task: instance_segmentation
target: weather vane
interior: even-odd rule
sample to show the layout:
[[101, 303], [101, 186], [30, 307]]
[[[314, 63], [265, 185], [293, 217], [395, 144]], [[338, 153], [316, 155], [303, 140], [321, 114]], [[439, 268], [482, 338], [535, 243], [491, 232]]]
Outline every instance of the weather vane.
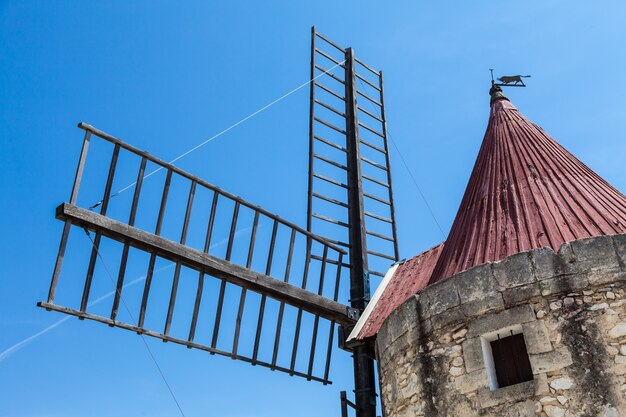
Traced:
[[528, 78], [532, 76], [528, 75], [518, 75], [502, 76], [496, 79], [501, 82], [499, 83], [494, 82], [493, 69], [490, 69], [492, 82], [492, 85], [495, 86], [522, 87], [526, 87], [525, 83], [523, 82], [523, 78]]

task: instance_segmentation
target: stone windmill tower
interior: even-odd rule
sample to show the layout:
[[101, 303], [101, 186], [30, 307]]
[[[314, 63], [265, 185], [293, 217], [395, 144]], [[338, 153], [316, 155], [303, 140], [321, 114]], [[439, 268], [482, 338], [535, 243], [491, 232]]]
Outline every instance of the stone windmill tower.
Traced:
[[487, 130], [464, 196], [446, 242], [392, 267], [349, 337], [349, 342], [369, 341], [375, 348], [379, 366], [382, 404], [385, 416], [502, 416], [626, 416], [624, 396], [626, 368], [626, 316], [624, 290], [626, 267], [626, 198], [525, 117], [509, 101], [496, 84], [491, 89], [491, 109]]

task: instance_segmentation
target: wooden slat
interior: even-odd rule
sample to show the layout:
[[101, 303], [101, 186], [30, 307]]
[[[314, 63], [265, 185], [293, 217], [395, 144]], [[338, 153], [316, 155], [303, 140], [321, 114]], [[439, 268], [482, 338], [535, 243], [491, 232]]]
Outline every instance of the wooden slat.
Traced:
[[[258, 356], [258, 352], [260, 344], [260, 339], [262, 330], [266, 301], [266, 296], [264, 293], [261, 298], [258, 317], [257, 327], [253, 351], [253, 364], [255, 364]], [[278, 227], [278, 223], [274, 220], [270, 242], [268, 258], [266, 264], [266, 269], [265, 274], [269, 276], [271, 272], [273, 258], [273, 254], [277, 233]]]
[[386, 205], [390, 205], [392, 204], [388, 201], [384, 199], [373, 195], [368, 193], [364, 193], [364, 196], [371, 199]]
[[373, 178], [369, 176], [365, 175], [363, 175], [363, 179], [365, 179], [369, 181], [384, 187], [389, 188], [389, 185]]
[[[337, 265], [339, 261], [331, 259], [327, 259], [327, 261], [326, 262], [333, 265]], [[311, 259], [321, 261], [322, 259], [323, 258], [317, 255], [311, 255], [310, 257]], [[346, 268], [350, 268], [351, 266], [348, 264], [344, 262], [341, 262], [341, 266]]]
[[344, 113], [325, 103], [317, 99], [314, 99], [314, 102], [325, 108], [338, 115], [342, 117], [345, 117], [345, 113]]
[[345, 101], [345, 97], [331, 89], [319, 83], [315, 82], [314, 81], [314, 86], [321, 88], [321, 89], [335, 97], [343, 101]]
[[[333, 342], [335, 326], [335, 321], [330, 321], [326, 360], [324, 375], [325, 375], [324, 379], [328, 379], [330, 368], [331, 356], [333, 348]], [[336, 269], [335, 286], [333, 296], [333, 300], [337, 301], [338, 300], [341, 277], [342, 268], [341, 267], [343, 258], [343, 254], [339, 254], [339, 257], [335, 265], [339, 265]]]
[[[296, 321], [296, 325], [294, 333], [294, 341], [292, 347], [292, 352], [290, 364], [290, 371], [292, 375], [295, 373], [295, 367], [298, 349], [300, 333], [302, 315], [303, 309], [298, 309]], [[301, 287], [302, 289], [306, 289], [310, 267], [311, 254], [312, 244], [311, 239], [307, 239], [306, 248], [306, 258], [304, 266], [303, 277]]]
[[362, 61], [355, 57], [355, 61], [369, 71], [378, 76], [380, 75], [380, 72], [373, 69], [366, 64]]
[[313, 177], [327, 182], [334, 185], [347, 189], [348, 187], [347, 185], [329, 178], [322, 175], [321, 174], [313, 173]]
[[376, 90], [380, 92], [380, 88], [363, 77], [357, 73], [355, 71], [355, 76], [360, 80], [364, 82]]
[[[237, 355], [241, 325], [245, 302], [247, 289], [242, 288], [240, 296], [238, 311], [236, 320], [234, 336], [233, 341], [233, 346], [232, 350], [233, 356]], [[246, 268], [250, 269], [251, 267], [254, 254], [254, 250], [256, 241], [256, 236], [258, 225], [259, 217], [259, 213], [255, 212], [249, 246], [248, 249], [248, 254], [246, 264]]]
[[312, 217], [337, 225], [342, 226], [348, 228], [349, 226], [347, 223], [334, 219], [315, 213], [312, 213]]
[[[80, 310], [84, 312], [87, 310], [89, 295], [91, 288], [95, 266], [98, 255], [99, 246], [101, 239], [100, 233], [96, 233], [93, 244], [84, 287], [81, 302]], [[113, 151], [109, 170], [100, 212], [102, 216], [106, 215], [110, 198], [112, 186], [120, 150], [120, 145], [116, 144]]]
[[[67, 244], [67, 240], [69, 235], [70, 225], [71, 224], [67, 223], [64, 226], [55, 264], [48, 296], [48, 302], [53, 303], [63, 260]], [[69, 202], [72, 204], [76, 204], [80, 187], [91, 136], [91, 132], [86, 131], [83, 141], [72, 188]]]
[[337, 65], [343, 66], [342, 62], [337, 60], [323, 51], [317, 48], [314, 48], [314, 51], [321, 55], [332, 62]]
[[368, 235], [376, 237], [387, 241], [394, 242], [394, 239], [391, 237], [386, 236], [381, 234], [366, 230], [366, 232]]
[[297, 313], [296, 322], [296, 326], [294, 334], [294, 342], [293, 342], [291, 359], [290, 368], [292, 375], [295, 371], [295, 367], [298, 349], [300, 334], [302, 315], [303, 312], [300, 308]]
[[366, 94], [358, 90], [357, 91], [358, 95], [359, 95], [366, 99], [372, 103], [380, 107], [382, 107], [382, 103], [381, 103], [370, 97]]
[[314, 120], [329, 128], [338, 132], [345, 135], [346, 131], [336, 126], [317, 117], [314, 117]]
[[237, 201], [234, 207], [233, 213], [227, 246], [225, 258], [226, 260], [230, 261], [236, 230], [238, 218], [240, 205]]
[[369, 142], [362, 139], [361, 138], [360, 143], [365, 145], [383, 154], [386, 154], [386, 151], [382, 148], [379, 147]]
[[361, 111], [367, 115], [378, 121], [382, 123], [384, 123], [384, 120], [372, 113], [366, 109], [359, 106], [357, 106], [358, 110]]
[[156, 259], [156, 254], [151, 254], [150, 258], [145, 282], [144, 283], [144, 288], [142, 296], [142, 299], [138, 321], [138, 326], [142, 327], [144, 323], [148, 300], [151, 287], [152, 279], [154, 274], [154, 270]]
[[345, 208], [348, 208], [348, 205], [345, 203], [335, 199], [313, 192], [312, 196], [331, 203], [338, 205]]
[[[181, 269], [182, 266], [180, 262], [177, 262], [175, 268], [174, 277], [173, 279], [165, 325], [164, 334], [168, 335], [169, 333], [177, 296], [179, 282]], [[188, 228], [192, 210], [196, 186], [196, 182], [192, 180], [190, 187], [182, 229], [181, 233], [180, 244], [183, 245], [186, 243]]]
[[327, 163], [338, 168], [345, 170], [347, 170], [347, 167], [341, 164], [327, 158], [318, 154], [315, 154], [314, 152], [313, 157], [315, 158], [322, 161]]
[[367, 212], [366, 210], [365, 215], [367, 216], [387, 223], [392, 223], [392, 220], [375, 214], [370, 212]]
[[247, 289], [242, 287], [240, 296], [239, 305], [236, 318], [235, 331], [233, 340], [233, 344], [231, 358], [236, 359], [238, 350], [240, 331], [241, 325], [245, 302], [246, 299]]
[[192, 320], [190, 325], [190, 329], [188, 339], [191, 343], [194, 340], [197, 323], [199, 312], [200, 305], [203, 293], [204, 281], [205, 274], [203, 272], [199, 272], [198, 281], [193, 313], [192, 316]]
[[343, 147], [330, 141], [319, 136], [315, 135], [314, 138], [315, 139], [325, 144], [341, 151], [346, 152], [346, 148]]
[[[124, 243], [118, 276], [110, 318], [115, 321], [117, 315], [123, 287], [127, 264], [129, 249], [129, 245]], [[128, 223], [130, 226], [134, 225], [139, 198], [143, 182], [147, 159], [142, 158], [137, 177]]]
[[67, 242], [69, 234], [71, 227], [71, 223], [66, 221], [64, 225], [56, 260], [55, 265], [53, 270], [53, 274], [47, 300], [49, 304], [54, 302], [54, 301], [62, 264], [67, 246]]
[[[271, 364], [276, 365], [278, 354], [280, 342], [284, 312], [285, 307], [285, 303], [281, 301], [279, 308], [278, 318], [276, 327], [275, 336], [274, 346]], [[292, 230], [290, 241], [287, 260], [284, 277], [284, 282], [287, 283], [289, 282], [293, 252], [295, 240], [295, 234]]]
[[[315, 355], [316, 346], [319, 320], [319, 316], [315, 315], [314, 319], [313, 334], [312, 332], [310, 355], [309, 360], [308, 371], [308, 375], [312, 376], [313, 372], [313, 368]], [[320, 273], [318, 289], [318, 295], [321, 295], [323, 292], [324, 281], [326, 268], [326, 261], [328, 253], [327, 248], [324, 248]]]
[[[154, 272], [154, 268], [156, 260], [156, 254], [151, 253], [151, 255], [146, 276], [140, 309], [138, 321], [138, 326], [142, 328], [145, 318], [145, 314], [152, 280]], [[166, 176], [163, 189], [155, 230], [155, 234], [158, 236], [161, 232], [164, 214], [168, 198], [172, 175], [172, 171], [168, 169]]]
[[388, 255], [373, 251], [368, 250], [367, 253], [371, 255], [386, 259], [393, 261], [397, 260], [393, 257]]
[[91, 132], [86, 131], [82, 146], [76, 171], [73, 185], [72, 190], [70, 197], [70, 204], [75, 204], [77, 199], [84, 170], [87, 154], [91, 136]]
[[330, 77], [336, 81], [342, 84], [345, 84], [345, 81], [331, 73], [332, 72], [327, 72], [330, 71], [316, 64], [314, 67], [318, 70], [322, 72], [325, 76], [329, 76]]
[[166, 206], [167, 204], [169, 194], [169, 190], [171, 183], [172, 175], [172, 171], [168, 169], [166, 176], [160, 204], [159, 209], [156, 226], [155, 227], [155, 234], [160, 236]]
[[382, 170], [386, 172], [387, 170], [387, 168], [386, 167], [371, 160], [367, 158], [363, 157], [361, 157], [361, 161], [362, 161], [370, 165]]
[[330, 45], [342, 52], [345, 52], [345, 49], [341, 48], [341, 47], [318, 32], [314, 32], [316, 36], [323, 40]]
[[344, 242], [338, 240], [328, 239], [329, 241], [335, 244], [344, 247], [349, 248], [352, 246], [348, 243]]
[[[198, 278], [198, 282], [192, 318], [188, 339], [191, 343], [194, 340], [201, 299], [203, 294], [204, 280], [205, 274], [200, 270]], [[205, 239], [204, 250], [205, 254], [209, 252], [213, 229], [219, 194], [214, 192]]]
[[220, 325], [221, 323], [221, 318], [226, 287], [227, 281], [224, 279], [221, 280], [218, 296], [218, 302], [216, 308], [215, 319], [211, 341], [211, 347], [214, 348], [217, 346]]
[[358, 124], [361, 128], [362, 127], [380, 137], [383, 138], [385, 137], [383, 133], [379, 132], [373, 128], [361, 122], [358, 122]]

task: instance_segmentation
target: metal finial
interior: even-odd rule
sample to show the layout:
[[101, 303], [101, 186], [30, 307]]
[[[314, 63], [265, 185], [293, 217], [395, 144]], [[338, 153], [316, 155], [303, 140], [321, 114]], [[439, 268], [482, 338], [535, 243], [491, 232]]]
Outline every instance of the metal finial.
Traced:
[[492, 103], [497, 100], [507, 100], [508, 102], [508, 98], [504, 95], [500, 86], [500, 85], [492, 81], [492, 86], [490, 89], [489, 93], [491, 97], [491, 103]]

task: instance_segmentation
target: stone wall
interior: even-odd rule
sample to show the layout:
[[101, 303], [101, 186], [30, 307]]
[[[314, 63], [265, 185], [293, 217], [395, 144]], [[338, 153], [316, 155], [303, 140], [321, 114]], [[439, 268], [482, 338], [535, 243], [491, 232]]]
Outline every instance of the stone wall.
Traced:
[[[626, 416], [626, 294], [626, 234], [584, 239], [565, 244], [555, 253], [548, 249], [538, 249], [514, 255], [496, 263], [481, 265], [430, 286], [404, 303], [389, 316], [377, 336], [376, 343], [383, 408], [385, 417], [442, 416], [466, 417], [481, 416], [514, 417], [530, 416], [557, 417], [611, 417]], [[534, 380], [502, 388], [495, 388], [490, 380], [483, 347], [486, 335], [501, 332], [505, 334], [513, 329], [524, 334]]]

